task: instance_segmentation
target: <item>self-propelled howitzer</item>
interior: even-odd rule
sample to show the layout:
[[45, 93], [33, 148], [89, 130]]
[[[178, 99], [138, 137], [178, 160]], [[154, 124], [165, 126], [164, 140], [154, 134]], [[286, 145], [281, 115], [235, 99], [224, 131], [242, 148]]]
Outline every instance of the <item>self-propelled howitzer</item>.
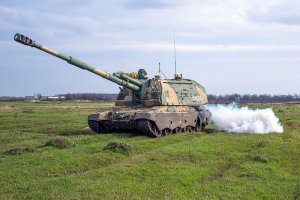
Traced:
[[174, 79], [161, 79], [159, 75], [149, 79], [146, 77], [147, 73], [143, 68], [136, 72], [128, 73], [118, 72], [110, 74], [99, 69], [93, 67], [80, 60], [73, 57], [65, 55], [40, 44], [25, 36], [18, 33], [14, 36], [14, 40], [22, 44], [36, 48], [66, 61], [71, 64], [80, 68], [91, 72], [120, 85], [120, 92], [115, 103], [116, 107], [108, 111], [91, 114], [88, 117], [88, 123], [90, 128], [97, 133], [122, 132], [134, 131], [151, 136], [157, 137], [173, 133], [199, 131], [206, 126], [211, 115], [210, 111], [202, 105], [208, 102], [205, 88], [193, 80], [184, 79], [180, 76], [176, 75]]

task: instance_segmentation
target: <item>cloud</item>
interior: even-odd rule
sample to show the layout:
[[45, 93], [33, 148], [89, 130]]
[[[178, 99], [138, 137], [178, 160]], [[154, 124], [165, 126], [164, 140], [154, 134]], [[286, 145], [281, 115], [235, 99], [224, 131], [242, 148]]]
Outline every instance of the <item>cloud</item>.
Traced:
[[9, 14], [16, 15], [18, 13], [16, 9], [5, 6], [1, 6], [0, 4], [0, 12], [5, 14]]
[[[181, 53], [204, 52], [209, 52], [213, 53], [222, 52], [240, 52], [238, 53], [245, 52], [300, 52], [300, 45], [241, 45], [237, 44], [227, 45], [217, 45], [211, 44], [213, 45], [197, 44], [177, 44], [176, 49]], [[101, 51], [113, 50], [114, 51], [129, 51], [136, 52], [134, 51], [153, 52], [172, 52], [174, 47], [172, 43], [131, 43], [115, 44], [103, 45], [91, 44], [87, 46], [83, 46], [80, 44], [66, 44], [55, 46], [61, 50], [66, 51], [88, 52]]]
[[[206, 66], [205, 73], [210, 75], [204, 77], [210, 86], [209, 92], [217, 91], [212, 89], [213, 85], [218, 85], [223, 78], [222, 74], [227, 73], [227, 69], [231, 69], [231, 78], [223, 81], [229, 84], [226, 88], [230, 93], [234, 77], [240, 77], [241, 82], [246, 80], [249, 76], [243, 75], [255, 71], [262, 71], [266, 66], [286, 68], [295, 67], [279, 74], [281, 82], [271, 80], [276, 75], [275, 71], [270, 77], [260, 76], [261, 81], [254, 86], [250, 80], [246, 85], [251, 85], [253, 91], [265, 82], [274, 83], [274, 86], [268, 87], [263, 84], [262, 91], [273, 91], [277, 88], [282, 88], [291, 83], [300, 85], [298, 78], [286, 78], [281, 76], [293, 76], [299, 72], [300, 32], [300, 26], [296, 26], [298, 22], [299, 5], [298, 1], [284, 0], [188, 0], [184, 1], [176, 0], [152, 0], [148, 1], [130, 0], [113, 0], [109, 1], [99, 0], [82, 1], [78, 0], [31, 0], [31, 3], [24, 4], [22, 0], [9, 1], [5, 0], [0, 2], [0, 57], [2, 61], [1, 67], [18, 69], [25, 65], [43, 69], [48, 68], [50, 72], [54, 65], [60, 66], [61, 62], [57, 60], [58, 64], [51, 64], [55, 59], [35, 51], [23, 47], [13, 41], [13, 35], [17, 32], [27, 35], [38, 42], [69, 55], [75, 56], [92, 64], [96, 63], [106, 67], [105, 70], [112, 72], [123, 68], [111, 68], [111, 66], [128, 66], [128, 70], [135, 70], [135, 66], [142, 65], [155, 66], [160, 61], [166, 66], [173, 66], [173, 35], [176, 30], [176, 47], [178, 51], [178, 65], [187, 66], [185, 76], [197, 79], [199, 74], [204, 73], [198, 66]], [[20, 79], [14, 81], [19, 85], [27, 78], [22, 76]], [[247, 93], [251, 89], [241, 86], [240, 91]], [[0, 85], [5, 85], [3, 77], [0, 72]], [[289, 87], [291, 92], [300, 90], [296, 87]], [[90, 89], [93, 83], [87, 82], [85, 87]], [[223, 93], [225, 87], [218, 88], [218, 93]], [[28, 69], [28, 73], [36, 74], [36, 71]], [[74, 76], [80, 80], [81, 72]], [[1, 93], [10, 89], [0, 88]], [[250, 72], [242, 73], [250, 67]], [[13, 79], [14, 71], [9, 78]], [[216, 77], [210, 80], [211, 74]], [[51, 77], [45, 77], [50, 82]], [[21, 56], [22, 60], [15, 58]], [[70, 77], [74, 72], [70, 71]], [[59, 83], [63, 85], [63, 79]], [[74, 86], [73, 91], [77, 90]]]
[[173, 5], [173, 4], [164, 0], [149, 0], [145, 1], [137, 0], [121, 0], [123, 1], [119, 1], [127, 8], [134, 9], [159, 9], [168, 7]]
[[248, 12], [248, 16], [250, 20], [252, 20], [256, 22], [270, 23], [277, 23], [289, 25], [300, 25], [300, 1], [298, 0], [283, 0], [283, 1], [276, 5], [270, 7], [266, 10], [257, 9], [257, 8], [253, 9]]

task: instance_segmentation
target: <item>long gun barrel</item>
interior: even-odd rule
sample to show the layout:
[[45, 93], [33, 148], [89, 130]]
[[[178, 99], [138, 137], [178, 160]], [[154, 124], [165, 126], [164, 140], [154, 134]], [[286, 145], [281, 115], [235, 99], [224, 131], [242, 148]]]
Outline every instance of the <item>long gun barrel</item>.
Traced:
[[124, 74], [116, 76], [108, 73], [99, 69], [93, 67], [82, 61], [71, 56], [68, 56], [51, 49], [34, 41], [28, 37], [18, 33], [16, 33], [14, 37], [14, 40], [24, 45], [31, 46], [57, 57], [64, 60], [73, 65], [85, 70], [87, 70], [104, 78], [116, 83], [129, 89], [135, 92], [139, 92], [141, 89], [142, 83], [137, 80], [130, 77], [128, 77]]

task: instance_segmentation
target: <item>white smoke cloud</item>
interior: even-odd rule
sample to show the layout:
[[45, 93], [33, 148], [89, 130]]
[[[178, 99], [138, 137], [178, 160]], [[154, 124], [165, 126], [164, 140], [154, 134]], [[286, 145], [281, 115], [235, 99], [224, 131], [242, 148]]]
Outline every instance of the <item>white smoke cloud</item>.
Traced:
[[233, 103], [228, 105], [205, 105], [211, 111], [212, 115], [211, 119], [215, 125], [217, 125], [219, 129], [227, 132], [242, 133], [250, 133], [263, 134], [276, 132], [277, 133], [283, 133], [283, 128], [279, 121], [278, 116], [277, 118], [271, 108], [261, 109], [256, 109], [254, 110], [250, 108], [246, 107], [239, 107]]

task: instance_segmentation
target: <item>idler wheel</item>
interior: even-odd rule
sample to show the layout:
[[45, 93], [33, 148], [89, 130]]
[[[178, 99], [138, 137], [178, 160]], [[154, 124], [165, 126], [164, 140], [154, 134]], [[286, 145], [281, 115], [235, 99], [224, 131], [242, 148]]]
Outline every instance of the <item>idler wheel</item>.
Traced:
[[161, 137], [162, 135], [162, 131], [158, 129], [155, 123], [151, 121], [148, 121], [149, 130], [150, 130], [155, 137]]
[[147, 135], [151, 137], [161, 137], [162, 135], [162, 131], [158, 129], [155, 123], [155, 122], [147, 120], [139, 120], [135, 123], [137, 124], [137, 129], [141, 131], [146, 135]]
[[100, 125], [98, 121], [89, 121], [89, 126], [92, 130], [98, 134], [107, 133], [109, 132], [109, 128], [106, 126]]
[[102, 134], [109, 133], [109, 128], [106, 126], [100, 125], [98, 122], [97, 125], [97, 132], [98, 134]]

